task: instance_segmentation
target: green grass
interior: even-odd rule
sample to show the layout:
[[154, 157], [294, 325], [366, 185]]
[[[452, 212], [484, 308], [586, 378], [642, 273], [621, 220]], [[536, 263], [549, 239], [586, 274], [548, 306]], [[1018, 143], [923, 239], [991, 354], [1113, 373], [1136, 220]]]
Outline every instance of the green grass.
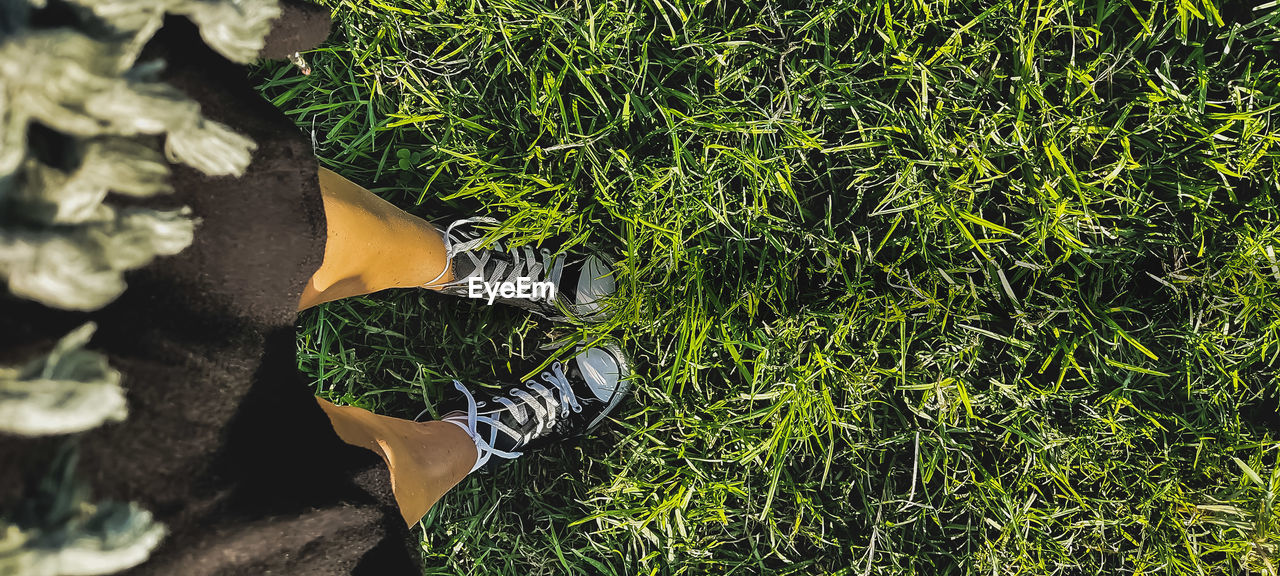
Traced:
[[330, 0], [336, 23], [331, 43], [306, 55], [315, 70], [309, 78], [280, 63], [258, 69], [262, 91], [312, 136], [321, 162], [417, 215], [439, 220], [480, 213], [509, 221], [501, 234], [516, 242], [561, 238], [614, 252], [623, 286], [616, 318], [602, 326], [557, 326], [512, 310], [407, 289], [339, 302], [301, 315], [300, 365], [324, 397], [408, 417], [450, 395], [450, 382], [497, 383], [512, 359], [543, 360], [549, 346], [613, 335], [633, 354], [637, 370], [634, 396], [602, 434], [466, 479], [425, 517], [419, 534], [429, 574], [1275, 574], [1280, 557], [1279, 466], [1280, 270], [1280, 7], [1210, 0], [1049, 2], [836, 2], [775, 4], [665, 0], [539, 3]]

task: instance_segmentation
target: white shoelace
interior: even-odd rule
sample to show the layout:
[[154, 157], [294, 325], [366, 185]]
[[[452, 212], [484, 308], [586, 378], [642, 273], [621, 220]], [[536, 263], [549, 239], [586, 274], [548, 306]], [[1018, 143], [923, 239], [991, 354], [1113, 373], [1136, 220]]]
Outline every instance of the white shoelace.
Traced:
[[[455, 387], [464, 394], [468, 404], [465, 422], [446, 417], [445, 420], [459, 426], [471, 436], [477, 448], [478, 456], [472, 472], [483, 466], [494, 456], [511, 459], [521, 456], [524, 452], [511, 452], [493, 448], [500, 432], [515, 440], [517, 446], [524, 444], [554, 427], [557, 417], [564, 418], [571, 412], [578, 413], [583, 410], [564, 372], [561, 362], [554, 362], [548, 371], [541, 372], [540, 376], [551, 388], [531, 379], [523, 383], [533, 394], [517, 388], [508, 391], [516, 400], [502, 396], [493, 399], [510, 411], [517, 424], [522, 426], [529, 420], [531, 412], [536, 421], [535, 429], [523, 434], [501, 422], [498, 411], [479, 413], [479, 408], [485, 407], [484, 403], [477, 403], [472, 394], [458, 381], [454, 381]], [[478, 430], [478, 424], [487, 424], [489, 428], [488, 439], [482, 437]]]
[[[485, 217], [474, 217], [453, 221], [442, 233], [448, 265], [434, 278], [423, 286], [440, 289], [464, 285], [467, 279], [476, 275], [485, 281], [516, 282], [521, 276], [537, 282], [545, 273], [556, 288], [544, 298], [549, 303], [554, 300], [558, 292], [565, 262], [564, 257], [553, 257], [548, 249], [540, 249], [541, 262], [531, 246], [526, 246], [508, 252], [512, 259], [512, 270], [504, 279], [503, 274], [509, 264], [504, 261], [498, 261], [493, 274], [493, 279], [485, 278], [485, 268], [491, 258], [491, 251], [481, 251], [479, 259], [471, 252], [483, 243], [483, 237], [469, 240], [455, 244], [453, 240], [453, 229], [460, 225], [472, 223], [497, 224], [497, 219]], [[451, 282], [438, 286], [433, 286], [453, 268], [452, 263], [455, 257], [460, 254], [465, 254], [472, 259], [473, 272], [466, 278], [456, 278]], [[502, 251], [501, 244], [495, 244], [495, 251]]]

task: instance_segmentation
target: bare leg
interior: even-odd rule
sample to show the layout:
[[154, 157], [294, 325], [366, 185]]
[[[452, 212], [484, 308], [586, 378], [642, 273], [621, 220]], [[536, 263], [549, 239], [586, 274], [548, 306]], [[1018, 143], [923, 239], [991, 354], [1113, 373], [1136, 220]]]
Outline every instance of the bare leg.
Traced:
[[443, 240], [438, 231], [429, 223], [405, 212], [363, 188], [324, 168], [319, 169], [319, 178], [327, 221], [328, 235], [323, 263], [305, 288], [299, 304], [299, 311], [329, 301], [399, 287], [420, 287], [438, 278], [436, 285], [453, 280], [451, 272], [444, 272], [448, 266]]
[[415, 422], [373, 414], [361, 408], [335, 405], [317, 397], [319, 404], [329, 417], [335, 431], [344, 442], [369, 449], [380, 455], [389, 468], [393, 492], [406, 525], [412, 526], [449, 490], [470, 472], [478, 457], [477, 449], [470, 436], [458, 426], [442, 421]]
[[[422, 286], [435, 280], [437, 285], [451, 280], [442, 237], [432, 225], [403, 211], [361, 187], [322, 167], [319, 176], [327, 222], [328, 234], [323, 262], [304, 290], [299, 305], [299, 310], [337, 299], [369, 293], [389, 288]], [[317, 397], [340, 439], [349, 444], [366, 448], [380, 455], [389, 468], [394, 496], [407, 526], [416, 523], [440, 497], [469, 474], [479, 455], [471, 437], [458, 426], [443, 421], [417, 422], [377, 415], [360, 408], [335, 405]]]

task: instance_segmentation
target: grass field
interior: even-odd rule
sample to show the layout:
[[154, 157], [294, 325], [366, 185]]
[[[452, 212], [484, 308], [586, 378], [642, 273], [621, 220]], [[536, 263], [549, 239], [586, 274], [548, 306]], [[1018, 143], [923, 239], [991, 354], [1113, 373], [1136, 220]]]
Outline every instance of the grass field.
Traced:
[[955, 1], [771, 3], [659, 0], [560, 1], [330, 0], [336, 23], [330, 43], [306, 56], [315, 70], [309, 77], [281, 63], [257, 69], [262, 91], [309, 133], [324, 164], [416, 214], [440, 220], [481, 213], [508, 221], [500, 236], [518, 242], [558, 238], [615, 253], [622, 287], [616, 318], [599, 326], [556, 325], [504, 308], [407, 289], [334, 303], [300, 317], [300, 364], [325, 398], [409, 417], [451, 395], [451, 382], [500, 383], [511, 359], [542, 361], [554, 346], [613, 336], [634, 356], [635, 395], [603, 433], [467, 479], [421, 521], [421, 546], [430, 574], [1276, 574], [1280, 556], [1280, 416], [1280, 115], [1280, 8], [1275, 1]]

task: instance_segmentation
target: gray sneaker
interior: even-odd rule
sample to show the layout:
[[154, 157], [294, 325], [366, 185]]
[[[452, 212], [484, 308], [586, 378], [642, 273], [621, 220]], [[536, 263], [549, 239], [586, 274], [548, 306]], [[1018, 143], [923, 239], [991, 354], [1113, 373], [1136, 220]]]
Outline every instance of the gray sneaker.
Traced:
[[492, 393], [480, 392], [474, 394], [455, 380], [455, 387], [464, 394], [461, 401], [442, 410], [445, 414], [441, 419], [459, 426], [471, 436], [478, 450], [478, 458], [473, 470], [521, 456], [526, 451], [584, 435], [600, 425], [625, 398], [629, 390], [630, 370], [627, 359], [619, 347], [613, 344], [583, 350], [568, 362], [554, 362], [536, 378]]
[[536, 250], [530, 246], [504, 248], [500, 242], [487, 249], [478, 247], [483, 243], [484, 233], [476, 224], [497, 224], [496, 220], [489, 218], [472, 218], [455, 221], [441, 231], [455, 280], [441, 286], [433, 286], [437, 291], [455, 296], [485, 299], [491, 303], [499, 302], [523, 308], [555, 321], [579, 320], [585, 322], [600, 322], [606, 320], [612, 313], [605, 300], [616, 291], [611, 261], [597, 254], [579, 256], [555, 255], [546, 247]]

